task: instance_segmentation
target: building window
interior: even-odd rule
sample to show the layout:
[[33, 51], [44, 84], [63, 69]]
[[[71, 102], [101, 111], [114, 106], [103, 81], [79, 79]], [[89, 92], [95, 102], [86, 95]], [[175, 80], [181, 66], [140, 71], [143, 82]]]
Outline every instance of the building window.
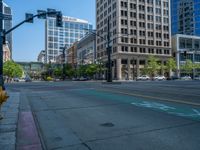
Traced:
[[144, 48], [140, 48], [140, 53], [146, 53], [146, 49]]
[[148, 49], [148, 53], [154, 54], [152, 53], [154, 53], [154, 49], [150, 48]]
[[122, 52], [128, 52], [128, 47], [126, 46], [122, 46], [121, 49]]

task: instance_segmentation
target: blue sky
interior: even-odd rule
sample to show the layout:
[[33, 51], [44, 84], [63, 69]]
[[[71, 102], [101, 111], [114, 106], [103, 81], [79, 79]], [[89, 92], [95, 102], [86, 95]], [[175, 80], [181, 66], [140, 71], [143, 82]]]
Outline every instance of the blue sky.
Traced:
[[[95, 0], [3, 0], [12, 8], [13, 16], [13, 25], [15, 25], [24, 19], [25, 13], [36, 13], [38, 9], [46, 10], [48, 8], [54, 8], [54, 9], [62, 11], [63, 15], [68, 16], [74, 17], [87, 20], [93, 24], [93, 27], [95, 27]], [[44, 20], [35, 19], [33, 24], [29, 24], [27, 23], [23, 25], [14, 31], [13, 32], [13, 59], [16, 61], [35, 61], [37, 60], [37, 56], [41, 50], [45, 48], [45, 42], [44, 44], [45, 37], [44, 24]]]

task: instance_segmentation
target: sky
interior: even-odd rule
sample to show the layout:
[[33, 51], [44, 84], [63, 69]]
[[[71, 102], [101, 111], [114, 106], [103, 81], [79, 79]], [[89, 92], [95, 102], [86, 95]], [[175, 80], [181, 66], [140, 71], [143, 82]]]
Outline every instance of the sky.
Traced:
[[[31, 13], [36, 14], [38, 9], [39, 10], [45, 10], [48, 8], [52, 8], [57, 10], [62, 11], [63, 15], [77, 18], [86, 20], [92, 23], [94, 29], [95, 27], [95, 0], [4, 0], [5, 3], [11, 7], [13, 16], [13, 26], [17, 24], [25, 19], [25, 13]], [[45, 21], [40, 19], [36, 18], [33, 24], [27, 23], [21, 26], [13, 31], [13, 60], [16, 61], [37, 61], [37, 57], [40, 51], [44, 49], [45, 49]]]

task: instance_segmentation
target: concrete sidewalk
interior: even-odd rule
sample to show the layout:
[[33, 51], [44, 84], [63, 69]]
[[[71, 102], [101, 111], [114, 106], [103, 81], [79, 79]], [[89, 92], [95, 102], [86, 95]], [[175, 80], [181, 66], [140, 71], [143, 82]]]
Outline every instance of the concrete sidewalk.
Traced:
[[17, 125], [18, 119], [19, 107], [20, 97], [19, 99], [20, 93], [18, 92], [9, 92], [9, 96], [10, 96], [6, 103], [3, 104], [1, 110], [1, 114], [2, 114], [4, 118], [1, 120], [0, 121], [0, 149], [3, 150], [14, 150], [16, 145], [16, 137]]

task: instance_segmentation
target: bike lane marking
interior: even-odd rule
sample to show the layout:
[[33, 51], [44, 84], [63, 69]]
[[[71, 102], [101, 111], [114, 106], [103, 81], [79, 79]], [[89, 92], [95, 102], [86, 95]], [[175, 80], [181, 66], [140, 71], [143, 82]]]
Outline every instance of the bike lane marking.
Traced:
[[[98, 98], [102, 98], [104, 100], [112, 100], [119, 101], [124, 103], [128, 103], [135, 106], [140, 107], [146, 108], [163, 112], [181, 117], [189, 118], [198, 121], [200, 121], [200, 108], [196, 108], [185, 106], [181, 106], [178, 104], [180, 104], [173, 100], [168, 101], [160, 100], [163, 102], [154, 102], [159, 99], [158, 98], [154, 100], [154, 98], [153, 97], [145, 96], [139, 97], [138, 94], [136, 98], [135, 94], [128, 94], [123, 92], [119, 92], [108, 90], [89, 90], [81, 89], [76, 91], [77, 92], [84, 95], [92, 95]], [[177, 103], [171, 104], [169, 104], [169, 102], [175, 102]], [[182, 104], [188, 104], [183, 102]]]

